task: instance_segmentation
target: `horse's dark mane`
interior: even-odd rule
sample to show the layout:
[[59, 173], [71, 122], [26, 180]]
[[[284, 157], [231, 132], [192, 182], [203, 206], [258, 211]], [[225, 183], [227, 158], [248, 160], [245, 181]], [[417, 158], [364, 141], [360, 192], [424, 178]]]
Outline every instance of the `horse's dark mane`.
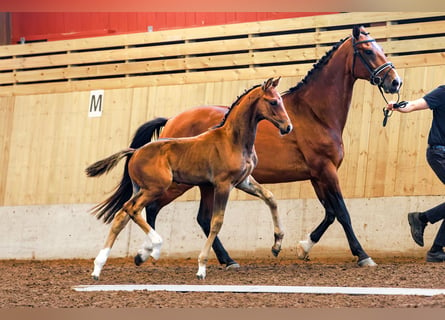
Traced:
[[340, 46], [342, 44], [348, 39], [351, 37], [349, 36], [336, 43], [329, 51], [326, 52], [324, 56], [319, 59], [313, 66], [313, 67], [299, 83], [293, 87], [292, 87], [285, 92], [286, 93], [293, 92], [297, 90], [303, 86], [304, 85], [308, 83], [309, 78], [313, 75], [314, 71], [319, 70], [323, 66], [329, 61], [333, 54]]
[[248, 94], [253, 90], [258, 87], [262, 85], [261, 84], [257, 84], [251, 88], [246, 90], [244, 93], [237, 97], [237, 98], [232, 104], [227, 112], [226, 112], [224, 117], [220, 124], [219, 124], [215, 126], [211, 128], [213, 129], [218, 128], [223, 126], [227, 119], [227, 118], [234, 107], [239, 103], [242, 98]]

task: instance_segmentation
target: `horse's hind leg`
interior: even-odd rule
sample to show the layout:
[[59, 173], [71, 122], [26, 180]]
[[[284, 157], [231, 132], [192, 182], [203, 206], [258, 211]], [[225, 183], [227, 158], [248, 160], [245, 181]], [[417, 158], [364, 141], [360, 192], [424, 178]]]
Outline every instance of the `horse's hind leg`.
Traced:
[[116, 215], [113, 220], [112, 225], [107, 238], [103, 250], [102, 248], [94, 261], [94, 269], [91, 275], [94, 280], [98, 280], [102, 269], [106, 262], [110, 253], [112, 247], [116, 239], [119, 234], [125, 227], [129, 220], [129, 216], [125, 212], [121, 210]]
[[257, 197], [263, 200], [268, 206], [270, 210], [272, 216], [274, 227], [274, 244], [271, 249], [274, 256], [277, 257], [281, 249], [282, 242], [284, 235], [284, 233], [280, 219], [277, 208], [277, 202], [275, 201], [273, 193], [259, 184], [251, 175], [242, 182], [235, 187], [239, 189]]
[[154, 200], [155, 198], [149, 190], [145, 189], [141, 189], [137, 194], [124, 205], [123, 209], [129, 216], [147, 235], [141, 248], [139, 249], [137, 254], [134, 259], [136, 265], [139, 265], [146, 261], [150, 256], [156, 260], [160, 258], [160, 252], [162, 244], [162, 239], [158, 233], [141, 217], [141, 212], [145, 205]]

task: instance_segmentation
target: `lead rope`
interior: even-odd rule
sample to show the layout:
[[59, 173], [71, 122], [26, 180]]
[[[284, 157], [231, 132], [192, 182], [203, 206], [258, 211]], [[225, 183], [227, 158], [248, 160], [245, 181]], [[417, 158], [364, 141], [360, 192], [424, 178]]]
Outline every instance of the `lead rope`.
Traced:
[[[391, 117], [393, 112], [392, 110], [388, 110], [385, 106], [383, 109], [383, 112], [384, 116], [382, 125], [385, 127], [387, 123], [389, 117]], [[388, 104], [388, 102], [384, 94], [381, 86], [379, 84], [378, 86], [379, 90], [386, 104]], [[398, 91], [397, 96], [397, 101], [395, 104], [396, 106], [399, 102], [400, 98], [400, 94]]]
[[[384, 118], [382, 123], [383, 127], [385, 127], [387, 123], [388, 118], [392, 116], [393, 110], [388, 110], [385, 106], [383, 109]], [[397, 96], [398, 94], [397, 102], [393, 104], [393, 108], [395, 109], [400, 108], [404, 108], [409, 103], [406, 101], [400, 101], [399, 103], [400, 98], [400, 94], [398, 91]], [[387, 105], [389, 103], [383, 93], [382, 88], [379, 86], [378, 85], [381, 94]]]

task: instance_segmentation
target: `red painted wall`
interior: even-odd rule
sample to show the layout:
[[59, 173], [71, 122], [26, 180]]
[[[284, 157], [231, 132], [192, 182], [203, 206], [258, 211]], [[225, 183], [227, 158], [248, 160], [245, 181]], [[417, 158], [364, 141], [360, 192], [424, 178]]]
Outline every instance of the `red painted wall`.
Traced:
[[39, 12], [12, 12], [11, 17], [11, 43], [18, 43], [22, 37], [28, 42], [33, 41], [49, 41], [127, 33], [146, 32], [149, 25], [153, 27], [153, 31], [182, 28], [226, 24], [299, 17], [323, 14], [330, 14], [326, 12], [144, 12], [129, 13], [115, 12], [108, 13], [104, 12], [95, 13], [77, 12], [64, 13], [60, 12], [43, 13]]

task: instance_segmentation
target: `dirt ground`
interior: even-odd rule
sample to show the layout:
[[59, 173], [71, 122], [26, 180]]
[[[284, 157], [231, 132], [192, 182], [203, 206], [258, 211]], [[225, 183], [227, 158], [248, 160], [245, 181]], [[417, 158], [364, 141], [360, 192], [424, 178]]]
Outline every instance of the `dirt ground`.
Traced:
[[445, 295], [428, 297], [417, 296], [359, 295], [331, 294], [247, 293], [218, 293], [150, 292], [146, 291], [124, 292], [75, 292], [72, 286], [94, 284], [179, 284], [264, 285], [323, 286], [404, 287], [425, 288], [445, 288], [445, 263], [427, 263], [421, 258], [407, 258], [389, 257], [384, 259], [375, 259], [379, 265], [374, 268], [359, 268], [353, 258], [333, 259], [315, 259], [308, 261], [274, 259], [238, 260], [242, 267], [235, 271], [228, 271], [213, 260], [209, 262], [206, 280], [196, 280], [197, 262], [193, 259], [161, 259], [155, 264], [149, 262], [139, 267], [134, 266], [132, 258], [118, 259], [110, 259], [105, 266], [99, 281], [95, 281], [90, 278], [93, 264], [93, 260], [58, 260], [36, 261], [8, 260], [0, 261], [0, 308], [32, 307], [47, 308], [207, 308], [262, 308], [266, 307], [283, 308], [361, 308], [365, 307], [386, 308], [445, 307]]

